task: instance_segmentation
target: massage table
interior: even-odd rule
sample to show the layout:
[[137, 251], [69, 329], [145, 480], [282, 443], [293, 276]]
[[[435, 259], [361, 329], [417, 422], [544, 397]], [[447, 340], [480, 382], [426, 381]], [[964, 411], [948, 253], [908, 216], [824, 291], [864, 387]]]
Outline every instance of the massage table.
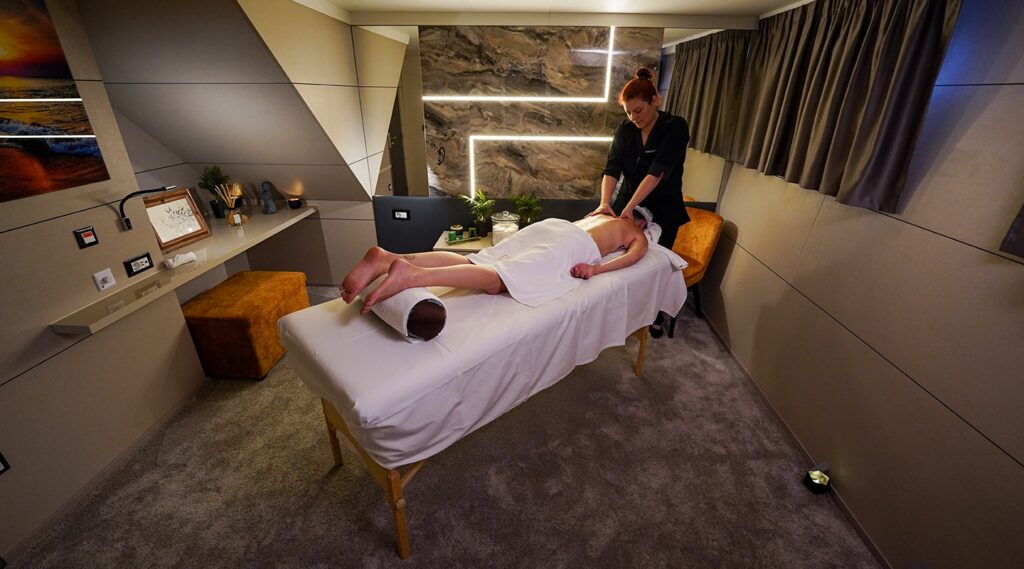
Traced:
[[372, 314], [360, 315], [361, 300], [350, 305], [339, 299], [291, 313], [279, 321], [281, 342], [287, 348], [290, 363], [310, 390], [321, 399], [335, 465], [343, 463], [337, 432], [349, 440], [386, 496], [393, 513], [400, 557], [406, 558], [410, 551], [403, 490], [427, 459], [568, 375], [576, 366], [594, 361], [604, 348], [624, 345], [627, 337], [634, 334], [640, 342], [634, 373], [641, 375], [648, 326], [660, 311], [676, 315], [686, 298], [686, 288], [678, 268], [686, 264], [669, 250], [653, 244], [642, 259], [630, 267], [592, 277], [571, 292], [531, 309], [506, 295], [446, 288], [431, 288], [442, 299], [448, 313], [442, 334], [428, 341], [411, 343]]

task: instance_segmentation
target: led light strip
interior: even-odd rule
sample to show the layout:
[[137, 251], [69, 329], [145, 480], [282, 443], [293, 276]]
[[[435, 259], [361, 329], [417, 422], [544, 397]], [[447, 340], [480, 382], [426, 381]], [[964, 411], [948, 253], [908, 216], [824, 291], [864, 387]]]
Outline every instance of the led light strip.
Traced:
[[0, 103], [32, 103], [55, 102], [82, 102], [83, 98], [23, 98], [21, 99], [0, 99]]
[[75, 139], [96, 138], [96, 135], [11, 135], [0, 133], [0, 139]]
[[534, 96], [484, 96], [462, 95], [451, 96], [439, 95], [426, 95], [422, 97], [422, 101], [441, 101], [460, 102], [481, 101], [504, 102], [551, 102], [574, 103], [597, 103], [606, 102], [609, 98], [612, 69], [612, 63], [614, 51], [615, 28], [613, 25], [610, 29], [609, 43], [607, 51], [606, 74], [604, 84], [604, 93], [602, 97], [556, 97]]
[[607, 143], [612, 141], [612, 137], [559, 136], [542, 136], [506, 135], [470, 135], [469, 140], [469, 153], [470, 197], [474, 199], [476, 190], [475, 165], [475, 143], [478, 141], [519, 141], [542, 142], [603, 142]]

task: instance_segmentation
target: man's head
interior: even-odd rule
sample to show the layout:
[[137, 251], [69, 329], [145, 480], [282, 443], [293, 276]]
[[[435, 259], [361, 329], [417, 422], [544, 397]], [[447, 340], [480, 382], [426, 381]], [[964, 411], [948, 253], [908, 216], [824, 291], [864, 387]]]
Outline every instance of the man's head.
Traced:
[[652, 220], [652, 214], [647, 208], [639, 206], [634, 208], [632, 212], [633, 220], [637, 227], [642, 230], [646, 229], [648, 225]]

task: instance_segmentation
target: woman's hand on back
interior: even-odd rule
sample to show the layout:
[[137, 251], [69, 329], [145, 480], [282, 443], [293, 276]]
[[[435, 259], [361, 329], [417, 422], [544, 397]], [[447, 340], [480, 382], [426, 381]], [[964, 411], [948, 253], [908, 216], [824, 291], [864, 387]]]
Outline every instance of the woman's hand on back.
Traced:
[[601, 203], [593, 212], [586, 215], [586, 217], [589, 217], [597, 215], [605, 215], [616, 216], [610, 205]]

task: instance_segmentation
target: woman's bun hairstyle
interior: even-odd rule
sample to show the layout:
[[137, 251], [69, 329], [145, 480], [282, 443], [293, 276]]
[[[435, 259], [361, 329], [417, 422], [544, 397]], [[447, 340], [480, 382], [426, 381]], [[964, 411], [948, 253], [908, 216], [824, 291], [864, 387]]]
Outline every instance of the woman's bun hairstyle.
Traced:
[[645, 67], [640, 67], [635, 71], [634, 75], [636, 79], [651, 81], [653, 77], [653, 75], [651, 71]]
[[653, 82], [653, 75], [652, 71], [645, 67], [639, 67], [634, 74], [634, 78], [627, 82], [620, 93], [619, 98], [619, 103], [624, 104], [632, 99], [639, 98], [650, 104], [658, 94], [657, 89]]

